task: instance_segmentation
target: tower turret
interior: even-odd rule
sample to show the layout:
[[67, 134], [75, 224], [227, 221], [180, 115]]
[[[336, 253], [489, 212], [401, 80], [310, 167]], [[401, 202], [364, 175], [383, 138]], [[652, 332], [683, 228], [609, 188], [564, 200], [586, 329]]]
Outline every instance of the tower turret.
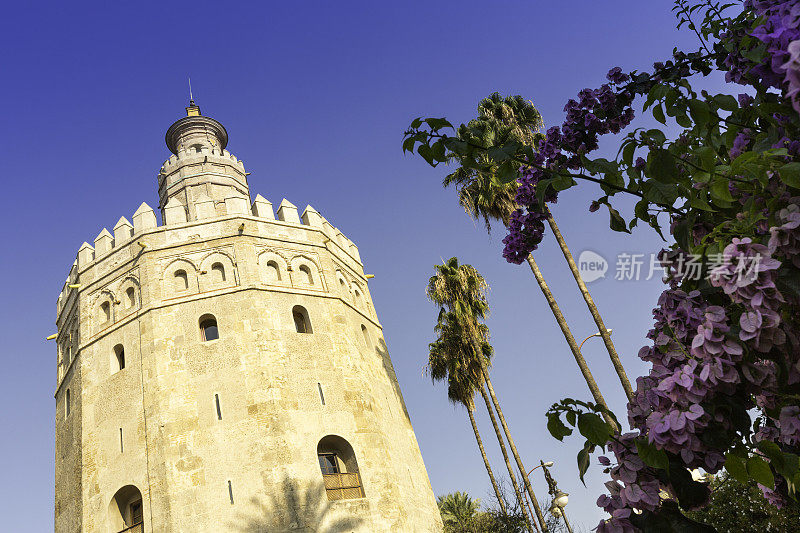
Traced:
[[186, 213], [186, 219], [190, 221], [228, 214], [243, 214], [229, 212], [229, 205], [250, 205], [249, 189], [243, 164], [227, 151], [228, 135], [223, 125], [212, 118], [202, 115], [199, 106], [192, 99], [186, 110], [186, 116], [173, 123], [166, 132], [165, 139], [168, 148], [173, 154], [162, 166], [158, 176], [161, 215], [166, 216], [167, 203], [171, 209], [179, 203]]

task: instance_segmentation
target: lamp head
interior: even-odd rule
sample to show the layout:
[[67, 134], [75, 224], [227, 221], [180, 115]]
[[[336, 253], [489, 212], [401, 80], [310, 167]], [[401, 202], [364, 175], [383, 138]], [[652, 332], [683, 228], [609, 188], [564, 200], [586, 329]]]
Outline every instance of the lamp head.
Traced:
[[549, 461], [542, 464], [544, 465], [542, 466], [547, 467], [553, 467], [554, 463], [553, 461]]
[[568, 493], [558, 490], [554, 496], [553, 503], [558, 507], [563, 509], [568, 503]]

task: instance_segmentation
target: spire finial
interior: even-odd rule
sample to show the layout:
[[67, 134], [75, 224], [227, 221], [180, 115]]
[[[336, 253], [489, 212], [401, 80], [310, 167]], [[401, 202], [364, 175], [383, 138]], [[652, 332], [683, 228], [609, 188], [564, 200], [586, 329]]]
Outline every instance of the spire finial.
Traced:
[[201, 115], [199, 106], [196, 105], [193, 99], [193, 96], [191, 84], [191, 79], [192, 78], [188, 77], [189, 93], [189, 105], [186, 109], [187, 116], [199, 116]]

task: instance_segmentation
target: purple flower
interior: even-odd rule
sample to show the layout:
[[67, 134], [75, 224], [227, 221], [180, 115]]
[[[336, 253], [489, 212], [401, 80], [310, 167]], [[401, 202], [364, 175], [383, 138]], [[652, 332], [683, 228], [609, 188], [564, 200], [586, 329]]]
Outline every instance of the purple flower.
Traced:
[[621, 67], [614, 67], [609, 71], [607, 75], [607, 79], [611, 82], [616, 84], [620, 84], [624, 83], [630, 79], [630, 78], [627, 74], [623, 73]]
[[751, 140], [752, 132], [748, 129], [744, 129], [739, 133], [738, 133], [734, 140], [732, 148], [729, 151], [729, 156], [731, 160], [735, 159], [745, 151], [747, 147]]

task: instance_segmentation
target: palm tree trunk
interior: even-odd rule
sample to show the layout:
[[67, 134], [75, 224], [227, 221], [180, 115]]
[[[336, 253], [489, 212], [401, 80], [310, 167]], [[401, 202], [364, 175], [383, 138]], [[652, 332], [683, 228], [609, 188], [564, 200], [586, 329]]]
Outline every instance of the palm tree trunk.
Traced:
[[629, 380], [600, 314], [586, 286], [581, 277], [571, 253], [551, 213], [548, 211], [547, 220], [559, 245], [594, 320], [597, 326], [618, 376], [629, 401], [633, 400], [633, 391]]
[[543, 532], [548, 531], [546, 523], [537, 499], [536, 498], [526, 471], [517, 450], [509, 429], [505, 420], [503, 413], [493, 389], [488, 373], [485, 368], [483, 369], [484, 379], [490, 396], [501, 422], [505, 434], [524, 482], [525, 488], [534, 507], [535, 513]]
[[467, 406], [468, 415], [473, 429], [478, 446], [486, 468], [489, 477], [499, 504], [504, 515], [507, 515], [507, 511], [504, 500], [502, 496], [494, 476], [486, 453], [481, 438], [474, 416], [474, 406]]
[[[536, 280], [546, 299], [557, 322], [571, 350], [574, 357], [596, 403], [608, 409], [608, 407], [590, 370], [585, 360], [557, 303], [532, 255], [528, 254], [527, 260]], [[605, 418], [613, 427], [616, 427], [612, 419], [606, 415]]]
[[[492, 407], [491, 402], [483, 386], [478, 387], [485, 402], [491, 421], [499, 442], [500, 446], [509, 474], [511, 481], [513, 487], [522, 512], [525, 518], [526, 524], [529, 531], [533, 533], [533, 526], [526, 510], [524, 501], [506, 450], [505, 444]], [[539, 531], [538, 526], [535, 531]]]

